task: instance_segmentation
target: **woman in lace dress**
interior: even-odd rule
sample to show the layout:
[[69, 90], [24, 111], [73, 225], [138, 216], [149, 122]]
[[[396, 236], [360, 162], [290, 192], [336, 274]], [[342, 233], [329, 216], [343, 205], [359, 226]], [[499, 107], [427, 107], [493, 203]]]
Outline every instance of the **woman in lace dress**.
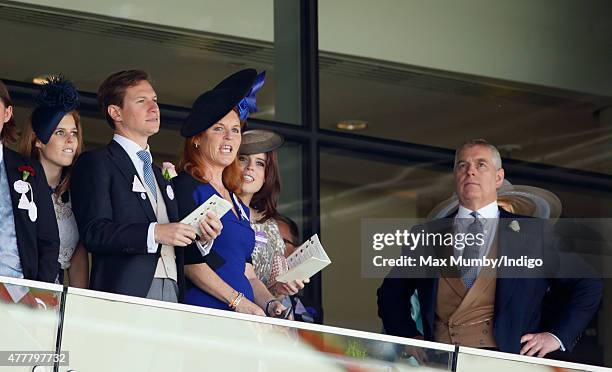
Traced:
[[263, 130], [251, 130], [243, 133], [242, 141], [238, 158], [242, 171], [242, 181], [240, 197], [249, 207], [251, 211], [251, 225], [255, 233], [255, 247], [251, 256], [256, 274], [261, 281], [269, 288], [270, 292], [281, 299], [287, 295], [295, 295], [309, 279], [292, 281], [288, 283], [277, 282], [276, 277], [288, 269], [285, 257], [285, 244], [281, 235], [275, 218], [278, 214], [276, 208], [281, 188], [276, 149], [284, 143], [283, 138], [274, 132]]
[[89, 272], [88, 257], [83, 245], [79, 243], [79, 236], [75, 219], [71, 207], [70, 196], [68, 191], [69, 187], [71, 167], [82, 149], [82, 137], [80, 117], [76, 109], [78, 105], [78, 93], [72, 84], [60, 76], [49, 77], [47, 84], [43, 85], [39, 95], [37, 104], [21, 136], [20, 145], [20, 151], [23, 155], [38, 159], [43, 167], [52, 196], [60, 237], [60, 247], [58, 260], [61, 268], [58, 278], [59, 283], [63, 281], [64, 270], [67, 270], [69, 285], [75, 287], [87, 288]]

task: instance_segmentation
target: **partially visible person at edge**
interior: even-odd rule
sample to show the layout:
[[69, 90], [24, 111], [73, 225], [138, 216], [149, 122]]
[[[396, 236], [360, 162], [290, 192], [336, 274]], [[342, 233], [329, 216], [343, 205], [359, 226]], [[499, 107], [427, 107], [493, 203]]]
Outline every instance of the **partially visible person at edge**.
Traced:
[[297, 223], [291, 219], [281, 214], [277, 214], [274, 218], [277, 224], [279, 232], [283, 240], [285, 247], [284, 256], [289, 257], [299, 246], [299, 229]]
[[277, 298], [287, 306], [291, 305], [288, 297], [295, 294], [304, 287], [304, 283], [308, 283], [310, 279], [295, 280], [285, 283], [275, 280], [280, 275], [287, 271], [287, 262], [285, 256], [285, 244], [281, 235], [275, 217], [279, 214], [276, 209], [281, 188], [280, 176], [276, 149], [283, 145], [284, 139], [274, 132], [263, 130], [251, 130], [243, 133], [238, 159], [242, 172], [242, 180], [240, 197], [244, 203], [248, 205], [250, 210], [251, 226], [255, 232], [255, 247], [251, 256], [257, 276]]
[[60, 269], [59, 282], [63, 283], [64, 269], [68, 275], [68, 282], [70, 286], [83, 288], [88, 288], [89, 265], [88, 256], [83, 244], [79, 242], [79, 235], [75, 219], [72, 210], [69, 189], [72, 166], [83, 148], [82, 133], [82, 128], [77, 110], [78, 104], [78, 93], [73, 85], [61, 76], [50, 76], [41, 89], [37, 104], [22, 133], [19, 146], [20, 154], [39, 160], [45, 172], [46, 178], [50, 189], [59, 231], [60, 243], [59, 257]]
[[[58, 255], [60, 242], [51, 195], [43, 168], [37, 160], [25, 157], [6, 147], [17, 140], [12, 101], [5, 84], [0, 80], [0, 276], [33, 280], [54, 283], [59, 271]], [[26, 287], [7, 285], [0, 286], [0, 299], [9, 302], [23, 303], [37, 308], [37, 301]]]
[[[185, 267], [188, 286], [185, 301], [189, 304], [264, 316], [280, 316], [286, 309], [268, 290], [255, 274], [251, 259], [255, 241], [254, 233], [250, 226], [249, 209], [236, 195], [240, 188], [241, 174], [236, 156], [241, 142], [241, 133], [249, 113], [256, 109], [245, 101], [255, 101], [255, 94], [263, 82], [254, 69], [246, 69], [231, 75], [213, 89], [204, 93], [197, 98], [188, 117], [181, 130], [181, 135], [186, 138], [183, 154], [178, 166], [179, 174], [173, 179], [177, 192], [180, 215], [182, 219], [215, 194], [231, 204], [231, 210], [219, 218], [223, 229], [216, 238], [208, 231], [203, 229], [201, 238], [206, 243], [198, 242], [186, 248]], [[212, 211], [206, 218], [214, 217]]]

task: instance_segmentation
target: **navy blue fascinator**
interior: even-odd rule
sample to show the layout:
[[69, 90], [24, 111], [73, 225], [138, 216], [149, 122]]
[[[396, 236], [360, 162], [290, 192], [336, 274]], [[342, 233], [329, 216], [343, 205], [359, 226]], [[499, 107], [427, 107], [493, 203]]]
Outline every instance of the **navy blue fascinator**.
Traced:
[[256, 93], [263, 87], [265, 80], [265, 70], [258, 74], [257, 74], [253, 80], [252, 75], [254, 70], [250, 69], [245, 69], [228, 77], [221, 82], [214, 88], [215, 90], [224, 89], [234, 89], [237, 87], [242, 87], [249, 84], [250, 80], [250, 88], [245, 97], [240, 100], [236, 105], [238, 107], [239, 115], [241, 121], [246, 121], [249, 114], [254, 113], [258, 111], [256, 104]]
[[256, 70], [248, 68], [237, 72], [226, 78], [211, 90], [208, 91], [199, 96], [195, 101], [188, 117], [181, 129], [181, 135], [184, 137], [190, 137], [208, 129], [231, 111], [234, 107], [238, 107], [239, 115], [241, 121], [245, 121], [249, 114], [257, 111], [256, 100], [255, 94], [263, 87], [265, 79], [265, 72], [258, 74]]
[[33, 130], [42, 143], [47, 144], [53, 132], [65, 114], [76, 109], [79, 104], [79, 96], [77, 91], [73, 84], [61, 75], [47, 77], [47, 83], [41, 86], [41, 90], [37, 98], [37, 104], [32, 115], [32, 126]]

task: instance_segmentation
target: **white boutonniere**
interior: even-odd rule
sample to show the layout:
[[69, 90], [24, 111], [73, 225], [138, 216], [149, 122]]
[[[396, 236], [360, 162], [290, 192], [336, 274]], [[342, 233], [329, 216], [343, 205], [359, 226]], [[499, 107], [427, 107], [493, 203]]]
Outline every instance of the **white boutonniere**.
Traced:
[[507, 226], [515, 232], [519, 232], [520, 230], [520, 226], [518, 221], [516, 220], [514, 220]]
[[173, 164], [169, 162], [163, 162], [162, 165], [162, 174], [165, 180], [168, 181], [177, 176], [177, 173]]

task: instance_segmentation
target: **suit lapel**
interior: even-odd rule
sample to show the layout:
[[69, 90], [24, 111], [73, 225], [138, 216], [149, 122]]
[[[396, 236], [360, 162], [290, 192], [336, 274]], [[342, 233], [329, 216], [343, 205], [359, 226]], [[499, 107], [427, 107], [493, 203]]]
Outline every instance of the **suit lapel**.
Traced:
[[[498, 245], [498, 257], [504, 256], [513, 257], [512, 250], [524, 249], [524, 244], [523, 237], [521, 233], [511, 230], [508, 226], [510, 222], [509, 219], [518, 218], [517, 216], [500, 209], [500, 217], [498, 227], [498, 237], [497, 241]], [[510, 276], [509, 277], [507, 272], [504, 276], [503, 273], [497, 280], [495, 307], [496, 311], [494, 312], [497, 314], [499, 309], [503, 309], [511, 298], [513, 293], [517, 288], [517, 278]]]
[[[160, 169], [155, 165], [153, 165], [153, 171], [162, 196], [166, 206], [167, 215], [170, 222], [178, 221], [178, 208], [174, 198], [171, 200], [168, 195], [168, 187], [172, 187], [170, 183], [165, 180]], [[174, 191], [172, 189], [172, 194]]]
[[[422, 308], [421, 310], [424, 321], [424, 332], [429, 332], [430, 339], [433, 339], [434, 331], [435, 310], [439, 281], [441, 276], [446, 276], [448, 268], [443, 267], [436, 268], [437, 272], [429, 272], [430, 278], [422, 280], [422, 285], [418, 288], [419, 300]], [[437, 233], [443, 235], [452, 231], [453, 222], [453, 218], [444, 218], [429, 222], [428, 233]], [[453, 246], [446, 246], [442, 244], [434, 246], [433, 256], [439, 258], [447, 258], [452, 255], [453, 250]], [[423, 252], [426, 256], [429, 252]]]
[[7, 177], [9, 192], [11, 199], [14, 217], [17, 219], [18, 203], [21, 195], [14, 190], [13, 186], [15, 182], [21, 178], [21, 174], [17, 171], [17, 167], [24, 164], [17, 164], [19, 159], [14, 157], [12, 152], [8, 150], [4, 145], [3, 147], [3, 153], [5, 170]]
[[[454, 254], [454, 245], [446, 245], [442, 244], [435, 247], [436, 250], [435, 254], [437, 258], [446, 260], [448, 266], [443, 266], [439, 268], [439, 277], [454, 278], [460, 277], [460, 273], [455, 266], [450, 266], [450, 259]], [[446, 218], [438, 220], [434, 232], [444, 237], [449, 233], [453, 233], [454, 229], [454, 218]]]
[[[438, 287], [439, 279], [437, 278], [433, 278], [431, 279], [426, 279], [422, 281], [422, 285], [417, 288], [418, 292], [419, 302], [421, 306], [421, 312], [422, 316], [425, 321], [423, 325], [424, 332], [429, 332], [429, 339], [433, 339], [434, 329], [435, 310]], [[426, 334], [426, 339], [428, 339]]]
[[[34, 250], [30, 245], [34, 244], [36, 240], [36, 236], [35, 223], [30, 220], [28, 214], [28, 210], [18, 209], [19, 200], [22, 195], [15, 191], [13, 186], [16, 181], [20, 180], [22, 175], [16, 168], [22, 165], [29, 165], [12, 151], [3, 146], [3, 151], [5, 171], [7, 178], [12, 207], [15, 226], [15, 232], [21, 263], [32, 262], [33, 258], [31, 254]], [[27, 180], [34, 189], [32, 175]], [[29, 273], [25, 272], [27, 265], [23, 264], [24, 274], [27, 278]], [[28, 198], [30, 198], [30, 192], [28, 192]], [[35, 177], [41, 176], [37, 174]]]
[[111, 141], [107, 148], [111, 159], [117, 167], [124, 178], [126, 182], [125, 186], [127, 191], [133, 194], [134, 197], [138, 199], [141, 206], [150, 222], [156, 222], [157, 220], [150, 201], [142, 198], [140, 192], [133, 192], [132, 189], [134, 177], [140, 179], [133, 163], [130, 157], [120, 144], [115, 141]]

